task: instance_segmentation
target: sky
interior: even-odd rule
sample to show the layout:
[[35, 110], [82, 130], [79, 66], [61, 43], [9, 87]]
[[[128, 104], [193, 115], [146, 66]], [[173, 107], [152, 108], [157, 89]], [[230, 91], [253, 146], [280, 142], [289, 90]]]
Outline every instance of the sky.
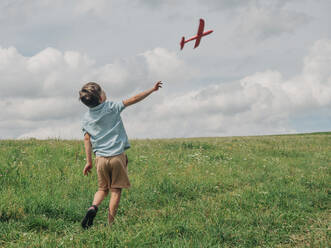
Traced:
[[[164, 87], [137, 104], [127, 107], [121, 114], [129, 139], [153, 138], [209, 137], [263, 135], [331, 131], [331, 15], [331, 0], [125, 0], [118, 1], [111, 0], [0, 0], [0, 139], [14, 139], [37, 138], [82, 139], [81, 120], [88, 108], [78, 100], [78, 92], [84, 84], [91, 81], [99, 83], [111, 101], [121, 101], [153, 87], [156, 81], [162, 80]], [[205, 19], [205, 30], [214, 30], [213, 34], [203, 37], [199, 47], [193, 50], [194, 42], [188, 42], [182, 51], [179, 45], [182, 36], [188, 38], [196, 34], [200, 18]]]

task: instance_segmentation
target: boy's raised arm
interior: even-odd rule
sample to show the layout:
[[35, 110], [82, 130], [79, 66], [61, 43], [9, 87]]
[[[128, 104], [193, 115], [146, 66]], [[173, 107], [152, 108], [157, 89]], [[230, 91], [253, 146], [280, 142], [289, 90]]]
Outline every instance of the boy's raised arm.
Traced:
[[90, 136], [87, 132], [84, 136], [84, 142], [86, 157], [86, 164], [84, 168], [83, 173], [84, 175], [88, 175], [89, 171], [90, 173], [92, 168], [93, 168], [92, 159], [92, 146], [90, 140]]
[[138, 102], [142, 100], [152, 93], [152, 92], [156, 91], [160, 88], [162, 88], [162, 84], [161, 81], [158, 81], [154, 86], [154, 87], [150, 89], [136, 95], [126, 100], [123, 100], [123, 103], [125, 107], [129, 106]]

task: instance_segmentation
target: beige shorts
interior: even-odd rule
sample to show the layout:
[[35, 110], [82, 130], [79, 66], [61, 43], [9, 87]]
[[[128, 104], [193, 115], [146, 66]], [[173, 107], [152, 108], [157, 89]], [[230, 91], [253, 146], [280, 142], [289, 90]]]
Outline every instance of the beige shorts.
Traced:
[[129, 188], [130, 186], [127, 169], [128, 161], [127, 156], [124, 152], [121, 154], [109, 157], [96, 157], [95, 162], [97, 171], [98, 181], [98, 189], [105, 191], [112, 188]]

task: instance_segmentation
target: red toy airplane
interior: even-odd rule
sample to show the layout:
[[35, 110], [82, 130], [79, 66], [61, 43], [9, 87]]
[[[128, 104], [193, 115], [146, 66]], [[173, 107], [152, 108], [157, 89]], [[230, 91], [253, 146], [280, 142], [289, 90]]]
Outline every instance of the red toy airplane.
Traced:
[[198, 30], [197, 35], [185, 41], [185, 37], [182, 37], [182, 39], [180, 43], [181, 51], [183, 48], [185, 43], [190, 42], [188, 41], [196, 40], [194, 48], [198, 47], [200, 43], [200, 41], [202, 37], [207, 35], [213, 32], [213, 30], [208, 30], [210, 31], [203, 32], [204, 30], [204, 20], [202, 19], [200, 19], [200, 22]]

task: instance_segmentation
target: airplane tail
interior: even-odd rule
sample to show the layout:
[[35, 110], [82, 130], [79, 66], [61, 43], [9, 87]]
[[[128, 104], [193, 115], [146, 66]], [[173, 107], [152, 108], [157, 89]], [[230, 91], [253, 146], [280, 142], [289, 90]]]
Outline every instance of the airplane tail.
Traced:
[[183, 49], [185, 42], [185, 38], [183, 35], [181, 42], [180, 41], [180, 45], [181, 51]]

